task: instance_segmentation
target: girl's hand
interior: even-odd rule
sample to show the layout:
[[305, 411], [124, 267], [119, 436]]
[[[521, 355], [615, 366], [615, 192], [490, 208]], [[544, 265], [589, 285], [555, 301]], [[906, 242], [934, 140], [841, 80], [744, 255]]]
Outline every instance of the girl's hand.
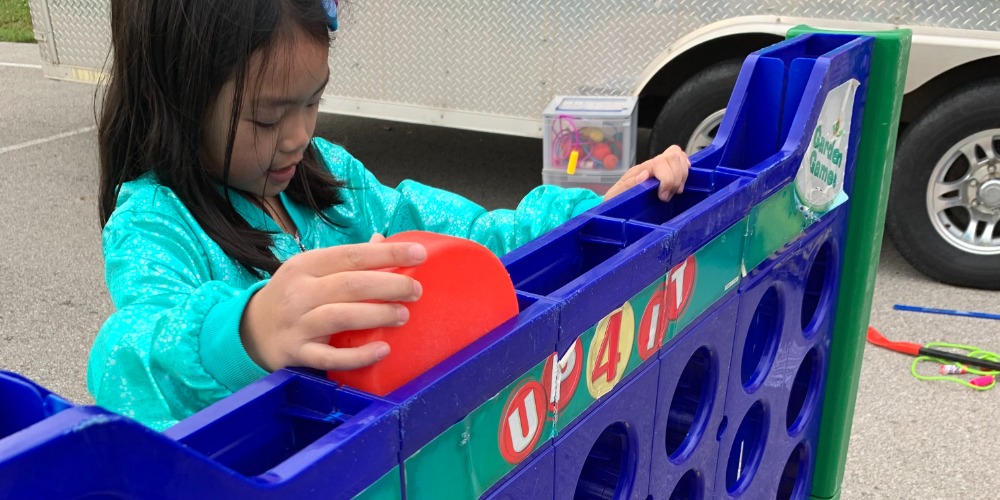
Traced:
[[402, 325], [409, 319], [409, 311], [401, 302], [413, 302], [421, 296], [422, 289], [419, 283], [410, 277], [377, 269], [414, 266], [426, 261], [426, 250], [422, 245], [411, 243], [386, 243], [376, 234], [369, 243], [339, 246], [309, 251], [292, 257], [281, 266], [268, 283], [250, 298], [241, 322], [240, 335], [247, 353], [262, 368], [272, 371], [288, 366], [301, 366], [324, 370], [349, 370], [369, 365], [389, 355], [389, 346], [383, 342], [373, 342], [356, 348], [338, 349], [328, 345], [329, 337], [343, 331]]
[[690, 164], [688, 157], [678, 145], [672, 145], [661, 154], [629, 169], [614, 186], [609, 189], [602, 200], [606, 201], [654, 176], [660, 181], [658, 196], [661, 201], [669, 201], [674, 194], [681, 194], [688, 175]]

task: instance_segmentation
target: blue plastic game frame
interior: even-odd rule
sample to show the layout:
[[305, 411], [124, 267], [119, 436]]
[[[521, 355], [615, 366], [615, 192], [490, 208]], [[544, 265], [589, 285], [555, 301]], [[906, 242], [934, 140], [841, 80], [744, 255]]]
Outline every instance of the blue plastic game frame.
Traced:
[[[521, 313], [392, 394], [378, 397], [334, 384], [309, 370], [280, 370], [160, 433], [100, 408], [73, 405], [20, 375], [0, 371], [0, 497], [69, 498], [100, 494], [119, 497], [174, 498], [192, 494], [222, 498], [522, 498], [526, 496], [604, 498], [802, 498], [809, 497], [839, 280], [872, 47], [871, 37], [847, 34], [806, 34], [759, 51], [747, 57], [715, 142], [694, 157], [686, 191], [666, 204], [656, 200], [656, 182], [648, 181], [508, 254], [502, 259], [514, 283]], [[793, 192], [828, 92], [852, 80], [856, 86], [844, 162], [841, 204], [821, 213], [802, 206]], [[619, 351], [621, 366], [601, 365], [611, 330], [632, 323], [630, 357]], [[534, 442], [505, 451], [503, 427], [513, 414], [536, 426]], [[539, 422], [508, 411], [526, 389], [541, 388], [548, 403]], [[434, 461], [452, 454], [464, 457], [460, 468], [441, 473]], [[569, 359], [584, 371], [578, 383], [557, 371]], [[672, 310], [662, 327], [654, 318], [645, 338], [642, 319]], [[603, 383], [595, 368], [615, 372], [613, 383]]]

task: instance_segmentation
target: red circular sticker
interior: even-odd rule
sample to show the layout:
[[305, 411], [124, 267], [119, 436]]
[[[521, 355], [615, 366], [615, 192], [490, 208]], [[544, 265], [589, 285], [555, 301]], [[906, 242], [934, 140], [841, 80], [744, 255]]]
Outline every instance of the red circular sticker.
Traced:
[[518, 464], [530, 455], [539, 439], [545, 422], [545, 412], [547, 407], [545, 399], [546, 392], [541, 383], [535, 380], [528, 380], [513, 392], [507, 401], [501, 417], [499, 433], [499, 448], [502, 456], [509, 464]]
[[637, 337], [637, 345], [640, 358], [645, 361], [658, 351], [663, 343], [669, 322], [665, 313], [664, 301], [665, 297], [665, 285], [661, 284], [653, 293], [643, 313]]
[[[543, 373], [543, 382], [547, 383], [549, 410], [557, 414], [564, 410], [576, 391], [582, 371], [582, 366], [584, 361], [582, 344], [578, 338], [560, 361], [556, 362], [557, 354], [550, 356], [545, 365]], [[556, 374], [559, 381], [558, 392], [556, 392]], [[553, 371], [553, 365], [557, 365], [559, 369], [557, 373]]]
[[697, 263], [694, 255], [690, 255], [685, 261], [673, 268], [667, 276], [666, 281], [666, 295], [665, 302], [667, 319], [671, 321], [677, 320], [685, 311], [690, 301], [697, 272]]

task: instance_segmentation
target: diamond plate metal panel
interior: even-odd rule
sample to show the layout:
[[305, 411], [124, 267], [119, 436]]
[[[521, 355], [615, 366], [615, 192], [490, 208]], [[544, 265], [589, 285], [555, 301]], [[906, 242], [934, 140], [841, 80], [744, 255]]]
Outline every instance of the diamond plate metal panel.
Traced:
[[103, 66], [110, 49], [110, 2], [91, 0], [48, 0], [55, 45], [58, 56], [59, 64], [98, 69]]
[[404, 0], [374, 0], [350, 3], [343, 9], [344, 17], [331, 57], [332, 74], [328, 95], [397, 103], [408, 103], [447, 109], [488, 111], [492, 114], [539, 117], [544, 106], [538, 104], [547, 95], [544, 58], [547, 23], [551, 19], [549, 1], [531, 0], [501, 4], [486, 1], [444, 0], [417, 3]]
[[[495, 114], [539, 117], [545, 103], [538, 104], [546, 94], [546, 59], [538, 55], [547, 52], [546, 21], [549, 9], [546, 1], [528, 1], [504, 3], [480, 2], [470, 8], [461, 8], [470, 3], [462, 0], [450, 0], [448, 9], [453, 12], [444, 52], [445, 69], [449, 77], [451, 101], [447, 106], [459, 109], [484, 109], [488, 106], [495, 107]], [[510, 19], [520, 19], [519, 23], [511, 23]]]
[[[872, 2], [865, 0], [833, 1], [704, 1], [692, 2], [611, 0], [597, 8], [592, 0], [556, 0], [555, 25], [560, 26], [554, 46], [556, 94], [619, 95], [629, 93], [638, 82], [644, 68], [677, 38], [719, 21], [743, 16], [768, 15], [841, 19], [868, 22], [892, 23], [901, 17], [904, 2], [894, 1]], [[616, 55], [608, 58], [586, 57], [587, 53]]]
[[[738, 16], [773, 15], [980, 30], [1000, 31], [1000, 5], [990, 0], [963, 1], [960, 7], [944, 7], [936, 0], [731, 1], [723, 0], [683, 1], [657, 0], [525, 0], [509, 3], [480, 0], [441, 0], [416, 4], [402, 0], [376, 0], [349, 4], [343, 30], [335, 44], [331, 65], [335, 74], [328, 96], [537, 119], [552, 94], [619, 95], [631, 92], [647, 65], [677, 38], [713, 23]], [[363, 67], [389, 65], [377, 71]]]
[[[649, 63], [676, 39], [715, 22], [740, 16], [772, 15], [977, 30], [1000, 31], [1000, 4], [994, 0], [964, 0], [945, 3], [938, 0], [777, 0], [752, 1], [722, 0], [522, 0], [514, 3], [491, 0], [367, 0], [350, 2], [341, 9], [342, 21], [330, 58], [332, 75], [326, 96], [537, 120], [552, 94], [620, 95], [630, 92]], [[94, 69], [102, 68], [109, 48], [109, 0], [29, 0], [37, 33], [47, 29], [37, 18], [46, 6], [54, 36], [40, 49], [48, 62]]]
[[33, 27], [33, 32], [40, 50], [42, 61], [52, 64], [58, 64], [58, 59], [55, 50], [55, 46], [52, 38], [51, 25], [48, 13], [48, 5], [46, 0], [29, 0], [29, 11], [31, 15]]

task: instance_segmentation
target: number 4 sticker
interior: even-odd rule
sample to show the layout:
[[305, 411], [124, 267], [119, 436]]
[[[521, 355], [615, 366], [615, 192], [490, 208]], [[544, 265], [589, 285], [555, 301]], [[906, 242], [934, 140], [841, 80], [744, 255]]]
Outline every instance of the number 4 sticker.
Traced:
[[586, 378], [588, 390], [594, 399], [598, 399], [612, 390], [622, 378], [630, 357], [635, 334], [634, 329], [634, 314], [631, 306], [627, 301], [621, 308], [617, 309], [600, 321], [595, 329], [595, 334], [588, 351], [586, 367], [587, 371]]

